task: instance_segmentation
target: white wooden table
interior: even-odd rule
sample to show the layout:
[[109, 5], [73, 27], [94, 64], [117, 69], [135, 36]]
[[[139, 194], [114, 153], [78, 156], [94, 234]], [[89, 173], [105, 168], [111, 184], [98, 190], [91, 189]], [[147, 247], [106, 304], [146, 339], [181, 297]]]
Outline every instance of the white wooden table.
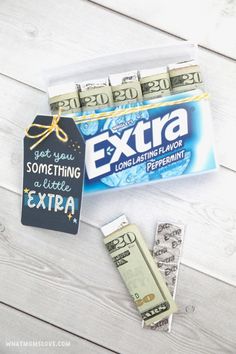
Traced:
[[[97, 4], [88, 1], [70, 0], [53, 0], [29, 1], [0, 0], [0, 95], [1, 99], [0, 122], [1, 171], [0, 176], [0, 353], [97, 353], [151, 354], [236, 353], [236, 295], [235, 291], [236, 277], [236, 138], [236, 101], [235, 97], [236, 81], [236, 43], [235, 39], [236, 1], [198, 0], [180, 0], [176, 2], [156, 0], [139, 1], [109, 0], [96, 0]], [[182, 38], [193, 39], [200, 43], [200, 61], [211, 97], [215, 134], [220, 166], [218, 173], [94, 196], [84, 197], [80, 234], [76, 237], [21, 225], [20, 221], [22, 158], [22, 139], [25, 127], [29, 125], [37, 113], [48, 113], [47, 95], [41, 71], [53, 67], [112, 53], [176, 42]], [[138, 224], [151, 248], [157, 219], [177, 218], [187, 225], [177, 296], [179, 311], [174, 317], [172, 334], [160, 333], [141, 328], [139, 316], [104, 247], [99, 227], [122, 213], [126, 213], [131, 221]], [[51, 341], [69, 343], [69, 347], [18, 347], [6, 346], [10, 341]]]

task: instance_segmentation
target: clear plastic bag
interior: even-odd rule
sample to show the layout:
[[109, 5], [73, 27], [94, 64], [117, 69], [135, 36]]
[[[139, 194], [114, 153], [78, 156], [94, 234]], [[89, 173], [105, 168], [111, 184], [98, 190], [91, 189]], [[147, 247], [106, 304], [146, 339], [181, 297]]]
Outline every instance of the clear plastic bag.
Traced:
[[[73, 117], [86, 142], [86, 159], [85, 192], [96, 192], [115, 189], [119, 187], [129, 187], [136, 184], [147, 183], [213, 171], [217, 168], [213, 145], [211, 125], [211, 117], [207, 93], [202, 86], [196, 89], [190, 85], [192, 91], [180, 92], [172, 92], [172, 95], [148, 100], [140, 100], [122, 105], [114, 105], [103, 107], [97, 107], [84, 110], [71, 110], [69, 115]], [[197, 46], [188, 42], [163, 47], [146, 49], [98, 58], [56, 69], [46, 73], [48, 86], [65, 85], [70, 82], [79, 83], [110, 75], [133, 70], [146, 70], [155, 67], [161, 67], [181, 62], [197, 61]]]

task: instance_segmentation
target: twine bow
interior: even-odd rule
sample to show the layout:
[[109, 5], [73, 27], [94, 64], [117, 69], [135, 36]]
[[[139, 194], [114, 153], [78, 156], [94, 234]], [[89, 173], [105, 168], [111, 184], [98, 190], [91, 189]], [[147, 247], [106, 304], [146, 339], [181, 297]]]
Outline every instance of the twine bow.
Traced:
[[[54, 131], [55, 131], [56, 135], [59, 140], [63, 142], [67, 142], [68, 140], [68, 135], [65, 133], [63, 129], [58, 126], [58, 123], [61, 117], [61, 109], [59, 109], [58, 115], [54, 115], [52, 120], [51, 125], [45, 125], [33, 123], [27, 128], [25, 133], [28, 138], [35, 139], [39, 138], [39, 140], [34, 143], [30, 148], [30, 150], [32, 150], [44, 140]], [[45, 129], [41, 133], [33, 135], [29, 134], [29, 130], [33, 127]]]

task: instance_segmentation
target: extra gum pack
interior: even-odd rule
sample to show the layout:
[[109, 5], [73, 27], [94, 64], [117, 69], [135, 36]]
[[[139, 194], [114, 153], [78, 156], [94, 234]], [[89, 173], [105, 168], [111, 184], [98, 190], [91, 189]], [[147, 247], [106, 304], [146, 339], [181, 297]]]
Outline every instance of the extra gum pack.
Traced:
[[176, 45], [142, 50], [103, 57], [57, 69], [47, 74], [48, 82], [49, 103], [52, 113], [56, 114], [60, 107], [63, 116], [73, 117], [86, 143], [85, 173], [84, 188], [85, 192], [96, 192], [147, 183], [188, 176], [214, 171], [217, 167], [213, 144], [211, 115], [208, 96], [203, 83], [203, 79], [197, 56], [197, 47], [193, 44], [186, 41]]

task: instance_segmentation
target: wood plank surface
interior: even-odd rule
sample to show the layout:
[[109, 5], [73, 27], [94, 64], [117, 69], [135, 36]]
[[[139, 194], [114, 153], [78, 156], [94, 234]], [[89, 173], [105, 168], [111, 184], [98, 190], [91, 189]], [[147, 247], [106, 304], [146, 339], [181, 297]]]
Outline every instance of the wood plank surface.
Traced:
[[66, 332], [65, 331], [30, 316], [0, 303], [0, 324], [1, 328], [0, 345], [0, 350], [1, 354], [15, 353], [20, 354], [31, 354], [46, 353], [55, 354], [59, 353], [74, 354], [108, 354], [113, 352], [81, 338]]
[[143, 1], [129, 0], [128, 2], [125, 0], [91, 0], [96, 3], [138, 20], [167, 32], [186, 39], [190, 39], [204, 46], [229, 57], [236, 58], [236, 41], [232, 39], [231, 34], [236, 32], [236, 1], [224, 0], [220, 1], [216, 0], [198, 0], [197, 2], [192, 0], [180, 0], [177, 2], [170, 0], [151, 0]]
[[236, 348], [235, 335], [235, 325], [236, 305], [234, 300], [235, 291], [233, 287], [187, 267], [181, 265], [177, 299], [179, 312], [174, 318], [173, 330], [171, 334], [164, 334], [141, 328], [140, 318], [111, 260], [104, 247], [101, 233], [95, 228], [82, 223], [79, 237], [75, 236], [23, 226], [20, 223], [20, 197], [14, 193], [1, 189], [1, 198], [7, 207], [0, 203], [1, 226], [0, 241], [0, 280], [1, 284], [0, 293], [0, 300], [9, 303], [13, 306], [61, 327], [90, 340], [118, 352], [129, 354], [146, 352], [150, 354], [158, 352], [163, 353], [234, 353]]
[[[0, 25], [2, 29], [0, 33], [0, 40], [2, 47], [0, 61], [0, 72], [4, 74], [42, 89], [46, 87], [42, 72], [43, 70], [99, 56], [150, 46], [155, 46], [164, 42], [166, 44], [175, 41], [172, 37], [149, 29], [132, 21], [128, 21], [123, 16], [113, 15], [106, 16], [105, 10], [81, 0], [60, 0], [60, 7], [57, 0], [43, 0], [39, 3], [34, 3], [29, 0], [23, 0], [19, 2], [8, 0], [0, 4]], [[79, 17], [75, 19], [75, 14]]]
[[[235, 62], [227, 57], [235, 57], [236, 42], [227, 35], [235, 23], [235, 1], [206, 0], [199, 33], [196, 16], [177, 27], [171, 16], [165, 16], [169, 0], [164, 3], [159, 0], [145, 2], [128, 2], [100, 0], [95, 1], [150, 24], [153, 28], [87, 1], [75, 0], [43, 0], [39, 2], [5, 0], [0, 3], [0, 41], [1, 45], [0, 68], [0, 99], [1, 103], [0, 122], [0, 146], [1, 150], [0, 191], [0, 301], [14, 308], [0, 304], [0, 323], [1, 329], [0, 352], [4, 354], [12, 351], [4, 351], [5, 340], [11, 336], [15, 339], [62, 340], [71, 340], [71, 346], [65, 353], [104, 353], [114, 352], [128, 354], [165, 354], [216, 354], [235, 353], [236, 309], [235, 295], [236, 273], [236, 213], [235, 200], [236, 142], [234, 138], [236, 102], [234, 97], [236, 77]], [[217, 173], [84, 197], [80, 233], [76, 236], [22, 226], [20, 221], [22, 170], [22, 141], [24, 130], [32, 121], [35, 115], [49, 113], [45, 82], [41, 70], [124, 51], [175, 43], [180, 41], [176, 36], [197, 39], [202, 45], [225, 55], [220, 55], [210, 50], [200, 48], [199, 59], [206, 84], [211, 96], [214, 129], [220, 164], [224, 166]], [[175, 315], [171, 334], [164, 334], [141, 328], [140, 318], [104, 247], [99, 227], [124, 212], [133, 223], [137, 223], [151, 249], [157, 220], [176, 220], [187, 225], [177, 296], [179, 312]], [[203, 2], [195, 3], [180, 0], [173, 12], [180, 20], [184, 15], [180, 10], [185, 6], [185, 15], [190, 13], [201, 14]], [[50, 348], [47, 353], [61, 352]]]
[[[2, 30], [0, 34], [0, 40], [3, 45], [0, 60], [0, 72], [42, 89], [46, 88], [42, 73], [42, 69], [53, 68], [66, 64], [91, 59], [95, 57], [126, 51], [175, 43], [179, 41], [176, 37], [154, 28], [150, 28], [116, 13], [108, 12], [104, 9], [91, 3], [84, 1], [71, 0], [70, 3], [64, 0], [60, 1], [59, 7], [56, 0], [42, 0], [38, 5], [26, 0], [16, 3], [12, 0], [8, 0], [1, 4], [0, 22]], [[201, 49], [200, 56], [209, 71], [219, 78], [218, 68], [222, 68], [222, 59], [226, 64], [224, 70], [229, 70], [230, 74], [235, 73], [233, 61], [208, 51]], [[79, 21], [72, 21], [74, 13], [79, 13]], [[222, 75], [227, 78], [228, 74], [223, 71]], [[69, 57], [65, 53], [70, 53]]]

